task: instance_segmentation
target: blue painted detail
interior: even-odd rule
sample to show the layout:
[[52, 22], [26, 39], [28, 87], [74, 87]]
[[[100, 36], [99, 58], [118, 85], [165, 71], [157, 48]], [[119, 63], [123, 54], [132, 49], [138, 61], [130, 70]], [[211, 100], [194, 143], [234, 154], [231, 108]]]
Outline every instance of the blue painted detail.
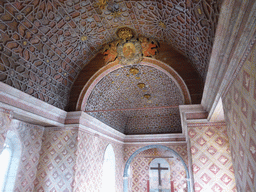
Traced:
[[130, 165], [130, 164], [136, 155], [143, 151], [154, 148], [158, 148], [171, 151], [172, 152], [177, 156], [180, 158], [182, 163], [185, 168], [186, 172], [187, 183], [188, 189], [189, 192], [191, 191], [190, 186], [190, 177], [188, 169], [184, 161], [180, 155], [177, 152], [170, 148], [162, 145], [150, 145], [143, 147], [139, 149], [132, 154], [127, 161], [125, 165], [123, 179], [124, 177], [123, 184], [123, 188], [124, 192], [128, 192], [128, 169]]

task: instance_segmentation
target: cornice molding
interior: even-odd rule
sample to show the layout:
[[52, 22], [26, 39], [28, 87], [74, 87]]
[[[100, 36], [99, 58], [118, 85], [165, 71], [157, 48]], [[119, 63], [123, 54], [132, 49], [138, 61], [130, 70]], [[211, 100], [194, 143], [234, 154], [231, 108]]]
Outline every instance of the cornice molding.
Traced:
[[0, 83], [0, 106], [9, 110], [13, 111], [13, 114], [14, 118], [30, 123], [34, 124], [38, 124], [44, 126], [63, 126], [66, 118], [67, 112], [51, 105], [34, 97], [23, 92], [8, 85], [1, 82]]
[[206, 80], [201, 104], [205, 110], [209, 112], [209, 117], [211, 117], [214, 112], [220, 98], [224, 95], [230, 84], [245, 61], [245, 57], [250, 49], [252, 42], [255, 41], [255, 34], [256, 30], [255, 28], [256, 22], [255, 18], [256, 14], [256, 5], [255, 1], [248, 1], [250, 0], [241, 1], [225, 0], [223, 3], [217, 28], [213, 47]]

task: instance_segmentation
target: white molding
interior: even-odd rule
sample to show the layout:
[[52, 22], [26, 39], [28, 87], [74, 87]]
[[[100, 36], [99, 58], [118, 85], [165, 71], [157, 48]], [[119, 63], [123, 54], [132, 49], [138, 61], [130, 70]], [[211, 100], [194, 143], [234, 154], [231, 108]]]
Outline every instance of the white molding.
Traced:
[[63, 126], [64, 124], [67, 112], [51, 105], [47, 103], [36, 98], [8, 85], [1, 82], [0, 83], [0, 106], [9, 110], [13, 111], [14, 117], [15, 118], [26, 122], [43, 125], [46, 126]]
[[23, 110], [19, 108], [0, 102], [0, 106], [4, 108], [12, 111], [13, 113], [13, 120], [17, 119], [18, 120], [32, 124], [44, 126], [64, 126], [64, 124], [57, 121], [51, 120], [47, 118], [41, 116], [28, 111]]
[[[184, 130], [182, 130], [182, 133], [176, 134], [156, 134], [134, 135], [126, 135], [103, 123], [97, 119], [82, 111], [67, 112], [51, 105], [34, 97], [12, 87], [1, 82], [0, 83], [0, 106], [9, 110], [13, 111], [14, 116], [13, 119], [17, 119], [21, 121], [29, 123], [43, 126], [47, 129], [68, 129], [77, 128], [112, 140], [118, 142], [126, 144], [163, 144], [184, 143], [186, 139], [185, 140]], [[196, 107], [193, 104], [192, 107]]]

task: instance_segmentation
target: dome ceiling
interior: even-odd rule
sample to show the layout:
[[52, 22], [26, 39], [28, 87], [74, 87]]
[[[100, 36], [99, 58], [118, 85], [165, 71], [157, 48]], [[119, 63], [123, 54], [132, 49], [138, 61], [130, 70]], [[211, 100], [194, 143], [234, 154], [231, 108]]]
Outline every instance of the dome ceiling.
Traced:
[[155, 68], [144, 65], [140, 65], [135, 68], [127, 67], [123, 67], [113, 71], [105, 76], [95, 85], [88, 98], [86, 103], [85, 112], [96, 118], [119, 131], [128, 134], [159, 133], [176, 133], [181, 132], [181, 126], [178, 106], [185, 103], [183, 94], [178, 84], [169, 76], [163, 72]]
[[[190, 59], [201, 77], [205, 78], [217, 23], [219, 10], [221, 5], [221, 0], [198, 0], [142, 1], [129, 1], [109, 0], [105, 1], [83, 0], [26, 0], [22, 1], [14, 0], [2, 0], [0, 3], [0, 81], [1, 81], [59, 108], [63, 109], [67, 106], [69, 94], [73, 84], [78, 75], [84, 66], [96, 55], [103, 45], [117, 38], [115, 33], [119, 26], [127, 26], [133, 29], [137, 35], [143, 35], [168, 44]], [[102, 5], [101, 2], [108, 2]]]

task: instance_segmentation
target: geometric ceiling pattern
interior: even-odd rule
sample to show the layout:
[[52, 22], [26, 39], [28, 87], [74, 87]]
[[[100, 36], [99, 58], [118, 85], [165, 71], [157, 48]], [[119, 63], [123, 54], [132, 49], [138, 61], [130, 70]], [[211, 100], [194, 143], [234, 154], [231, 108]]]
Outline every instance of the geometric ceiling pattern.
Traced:
[[75, 0], [0, 0], [0, 81], [18, 89], [52, 105], [63, 109], [67, 106], [71, 88], [77, 76], [84, 66], [97, 54], [104, 44], [117, 39], [115, 32], [121, 26], [126, 26], [132, 28], [137, 35], [141, 35], [152, 38], [160, 42], [162, 41], [168, 44], [190, 59], [200, 75], [204, 79], [206, 75], [207, 69], [222, 0], [203, 0], [133, 1], [107, 0], [106, 6], [99, 3], [103, 1]]
[[181, 132], [181, 126], [178, 106], [184, 104], [184, 97], [179, 87], [172, 79], [169, 75], [153, 67], [145, 65], [139, 65], [135, 68], [138, 70], [136, 74], [131, 73], [131, 67], [124, 67], [117, 69], [106, 75], [98, 82], [92, 90], [86, 102], [85, 112], [98, 119], [108, 125], [123, 133], [128, 134], [162, 133], [176, 133]]

